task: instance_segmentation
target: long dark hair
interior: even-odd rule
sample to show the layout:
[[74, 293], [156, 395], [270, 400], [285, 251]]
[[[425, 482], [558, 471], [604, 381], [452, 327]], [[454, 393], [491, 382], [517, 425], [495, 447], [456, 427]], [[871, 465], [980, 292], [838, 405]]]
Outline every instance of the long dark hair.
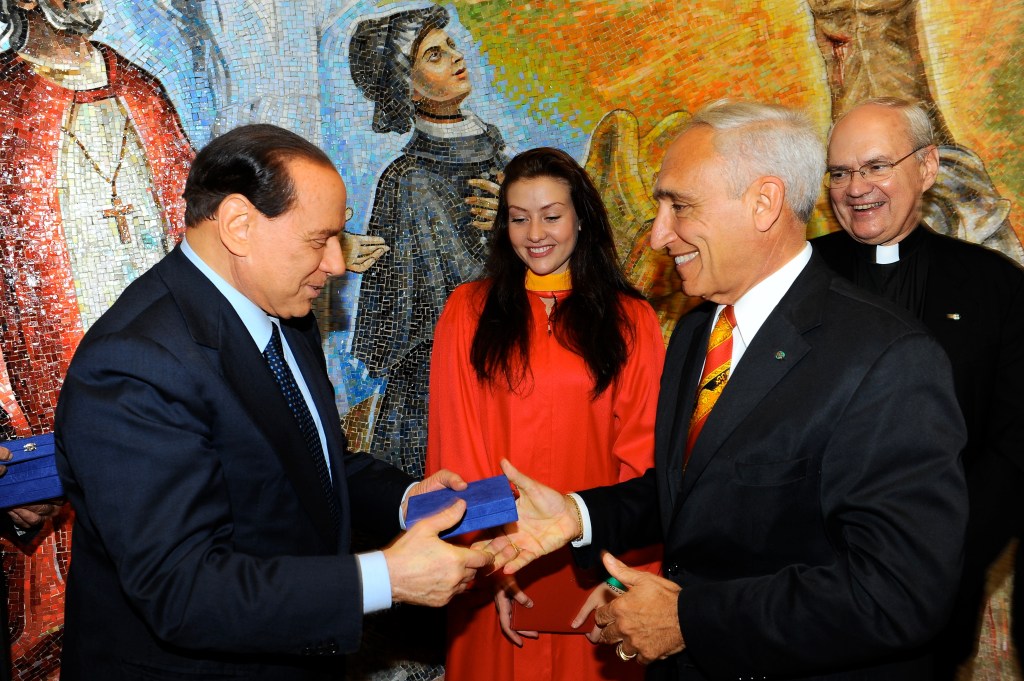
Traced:
[[627, 280], [619, 268], [609, 219], [599, 194], [586, 172], [570, 155], [558, 149], [543, 147], [523, 152], [511, 160], [504, 170], [505, 176], [500, 189], [489, 254], [484, 273], [490, 284], [470, 351], [472, 365], [479, 379], [497, 383], [500, 378], [515, 392], [527, 376], [531, 317], [524, 283], [527, 267], [514, 251], [509, 235], [507, 191], [517, 181], [545, 177], [563, 181], [570, 186], [570, 197], [580, 225], [576, 246], [569, 259], [573, 291], [553, 312], [551, 321], [554, 334], [560, 343], [583, 358], [594, 382], [593, 397], [597, 397], [615, 380], [625, 363], [634, 331], [628, 323], [620, 299], [620, 293], [635, 298], [643, 298]]

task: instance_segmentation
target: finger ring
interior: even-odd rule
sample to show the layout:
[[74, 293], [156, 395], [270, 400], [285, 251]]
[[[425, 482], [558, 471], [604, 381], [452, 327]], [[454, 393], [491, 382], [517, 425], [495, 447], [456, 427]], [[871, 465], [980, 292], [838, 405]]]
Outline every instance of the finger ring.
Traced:
[[626, 654], [623, 649], [623, 643], [621, 640], [616, 647], [616, 653], [620, 659], [627, 662], [633, 660], [637, 655], [637, 651], [630, 655]]
[[521, 553], [521, 549], [513, 542], [509, 539], [509, 543], [511, 546], [516, 552], [516, 556], [517, 556]]

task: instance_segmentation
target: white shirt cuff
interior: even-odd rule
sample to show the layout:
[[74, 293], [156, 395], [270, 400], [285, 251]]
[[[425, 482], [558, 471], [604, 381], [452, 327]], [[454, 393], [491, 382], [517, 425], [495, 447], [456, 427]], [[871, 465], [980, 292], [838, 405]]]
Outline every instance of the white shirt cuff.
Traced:
[[390, 576], [383, 552], [378, 551], [355, 555], [360, 572], [362, 588], [363, 614], [389, 609], [392, 605]]
[[570, 542], [574, 548], [580, 548], [592, 544], [592, 527], [588, 509], [582, 498], [577, 493], [568, 493], [576, 502], [579, 508], [580, 514], [580, 519], [582, 523], [583, 534], [581, 540]]
[[404, 516], [402, 510], [408, 497], [410, 491], [417, 483], [411, 483], [407, 488], [404, 493], [398, 510], [399, 516], [399, 522], [401, 530], [405, 530], [407, 529]]

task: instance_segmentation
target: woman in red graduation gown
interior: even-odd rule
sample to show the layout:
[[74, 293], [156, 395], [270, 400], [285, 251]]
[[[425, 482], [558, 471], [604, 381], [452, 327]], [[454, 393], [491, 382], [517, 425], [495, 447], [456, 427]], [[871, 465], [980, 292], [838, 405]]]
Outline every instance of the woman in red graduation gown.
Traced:
[[[533, 477], [564, 491], [607, 485], [640, 475], [653, 464], [653, 430], [664, 346], [656, 313], [619, 271], [609, 221], [599, 195], [583, 168], [561, 150], [540, 147], [520, 154], [506, 166], [484, 279], [459, 286], [449, 299], [435, 330], [431, 373], [427, 472], [450, 467], [470, 481], [500, 474], [499, 461], [503, 456]], [[592, 645], [584, 635], [502, 631], [499, 612], [508, 613], [513, 586], [479, 578], [473, 588], [449, 605], [446, 681], [539, 679], [641, 679], [643, 667], [620, 661], [610, 647]], [[580, 583], [599, 584], [603, 575], [578, 575], [567, 549], [532, 564], [533, 575], [519, 573], [519, 587], [530, 597], [531, 585], [547, 594], [534, 580], [541, 574], [560, 573], [546, 581], [577, 578]], [[656, 550], [624, 559], [656, 571]], [[589, 604], [614, 597], [602, 584], [591, 593]], [[543, 607], [537, 592], [534, 607]]]

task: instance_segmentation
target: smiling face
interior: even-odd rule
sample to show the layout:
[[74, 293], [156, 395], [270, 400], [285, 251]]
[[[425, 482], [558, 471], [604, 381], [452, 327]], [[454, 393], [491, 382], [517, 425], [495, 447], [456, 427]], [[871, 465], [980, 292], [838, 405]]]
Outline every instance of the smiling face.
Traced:
[[303, 160], [287, 161], [287, 169], [295, 187], [295, 202], [291, 208], [276, 218], [268, 218], [252, 207], [248, 215], [249, 226], [246, 232], [247, 251], [236, 267], [235, 278], [239, 290], [268, 314], [281, 318], [302, 317], [309, 313], [313, 301], [319, 294], [329, 276], [343, 274], [345, 269], [339, 237], [345, 221], [346, 191], [340, 176], [334, 168]]
[[[915, 155], [903, 161], [893, 169], [892, 176], [882, 181], [869, 182], [854, 170], [849, 185], [829, 188], [829, 195], [834, 214], [845, 231], [863, 244], [886, 245], [899, 242], [919, 224], [921, 213], [921, 195], [933, 184], [938, 168], [938, 150], [933, 147], [924, 154], [923, 162]], [[837, 123], [832, 133], [828, 151], [828, 168], [855, 169], [874, 162], [895, 162], [914, 149], [903, 115], [895, 108], [870, 103], [854, 109]]]
[[540, 275], [565, 272], [569, 265], [569, 260], [576, 246], [579, 226], [568, 183], [552, 177], [542, 177], [514, 181], [507, 189], [509, 236], [514, 251], [533, 273]]
[[651, 248], [664, 250], [673, 258], [685, 294], [731, 305], [765, 276], [764, 239], [753, 224], [753, 184], [737, 198], [731, 194], [726, 161], [714, 149], [714, 131], [707, 125], [698, 125], [685, 132], [668, 149], [655, 185], [655, 197], [658, 207], [651, 234]]
[[424, 101], [440, 103], [460, 102], [469, 94], [471, 87], [468, 72], [465, 66], [463, 55], [456, 47], [454, 40], [444, 31], [439, 29], [430, 29], [419, 45], [411, 71], [412, 99], [416, 102]]

